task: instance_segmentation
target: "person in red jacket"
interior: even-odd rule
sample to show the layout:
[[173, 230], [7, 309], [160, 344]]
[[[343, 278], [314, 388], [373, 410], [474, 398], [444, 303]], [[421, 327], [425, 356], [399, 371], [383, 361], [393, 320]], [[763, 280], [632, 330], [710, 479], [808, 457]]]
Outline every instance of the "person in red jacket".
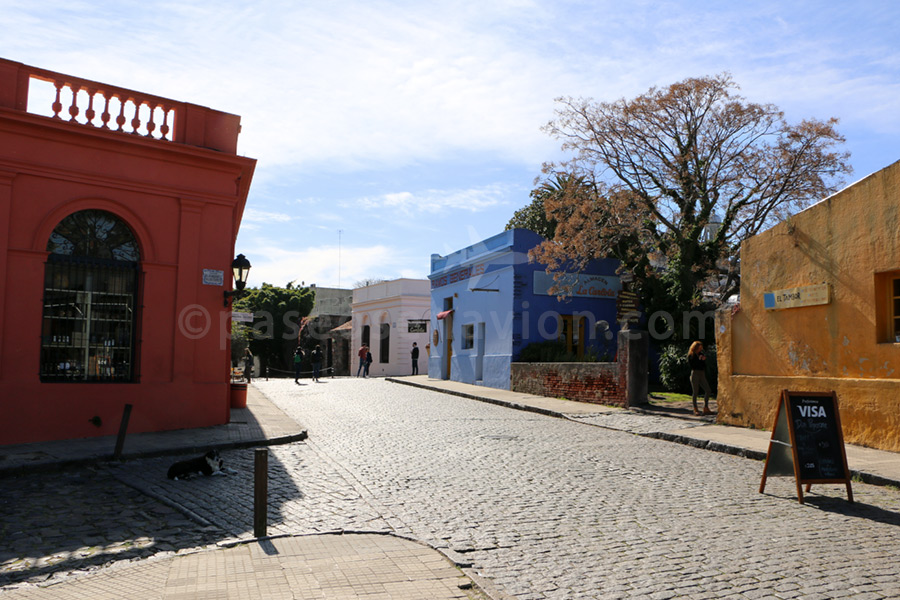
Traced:
[[358, 351], [359, 362], [359, 366], [357, 374], [357, 377], [366, 370], [366, 358], [368, 354], [368, 346], [364, 343]]

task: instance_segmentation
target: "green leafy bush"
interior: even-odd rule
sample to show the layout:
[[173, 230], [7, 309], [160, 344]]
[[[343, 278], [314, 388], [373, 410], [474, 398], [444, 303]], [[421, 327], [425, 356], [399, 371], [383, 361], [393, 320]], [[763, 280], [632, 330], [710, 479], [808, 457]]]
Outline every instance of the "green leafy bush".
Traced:
[[690, 368], [687, 359], [687, 349], [681, 344], [670, 344], [663, 349], [659, 360], [660, 382], [666, 391], [691, 394], [691, 387], [689, 379], [690, 375]]
[[[690, 378], [691, 371], [687, 358], [689, 344], [675, 343], [667, 346], [661, 354], [659, 363], [660, 375], [660, 382], [667, 391], [690, 394], [692, 393]], [[715, 346], [704, 346], [704, 353], [707, 359], [706, 376], [712, 392], [714, 395], [717, 388], [717, 362]]]

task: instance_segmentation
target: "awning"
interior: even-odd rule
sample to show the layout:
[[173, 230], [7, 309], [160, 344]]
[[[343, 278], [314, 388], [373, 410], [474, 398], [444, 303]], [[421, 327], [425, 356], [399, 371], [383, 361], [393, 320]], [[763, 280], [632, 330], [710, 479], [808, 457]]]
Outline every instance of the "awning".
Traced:
[[436, 318], [438, 319], [436, 320], [441, 320], [446, 318], [451, 315], [454, 311], [453, 309], [449, 309], [451, 310], [446, 310], [438, 313]]
[[352, 331], [352, 324], [353, 326], [352, 319], [341, 325], [330, 330], [329, 333], [339, 332], [344, 331]]

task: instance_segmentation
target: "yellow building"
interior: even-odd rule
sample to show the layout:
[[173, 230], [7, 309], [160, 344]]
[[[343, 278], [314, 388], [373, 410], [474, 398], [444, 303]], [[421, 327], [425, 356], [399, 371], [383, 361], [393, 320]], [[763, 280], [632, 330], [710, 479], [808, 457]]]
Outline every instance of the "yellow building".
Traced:
[[741, 306], [718, 312], [716, 320], [719, 376], [719, 422], [770, 430], [781, 390], [837, 392], [845, 442], [900, 452], [900, 162], [895, 163], [741, 244]]

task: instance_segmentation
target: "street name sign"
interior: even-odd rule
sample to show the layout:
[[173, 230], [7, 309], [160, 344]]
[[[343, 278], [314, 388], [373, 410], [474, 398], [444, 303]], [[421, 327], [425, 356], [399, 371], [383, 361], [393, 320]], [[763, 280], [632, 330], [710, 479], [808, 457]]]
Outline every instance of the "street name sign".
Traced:
[[764, 308], [768, 310], [773, 310], [830, 304], [830, 289], [827, 283], [822, 284], [811, 285], [773, 291], [764, 293]]

